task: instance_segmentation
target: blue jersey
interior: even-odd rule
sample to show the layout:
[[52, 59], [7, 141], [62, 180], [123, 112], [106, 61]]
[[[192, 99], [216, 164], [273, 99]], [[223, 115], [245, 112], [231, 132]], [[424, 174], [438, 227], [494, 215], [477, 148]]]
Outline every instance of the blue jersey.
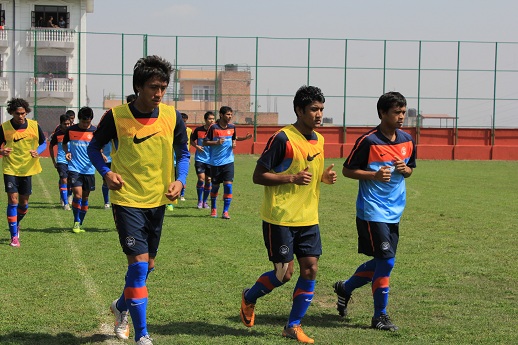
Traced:
[[215, 141], [220, 138], [224, 138], [226, 140], [220, 145], [212, 145], [210, 153], [210, 166], [220, 166], [235, 162], [234, 161], [233, 143], [236, 139], [236, 132], [234, 124], [227, 124], [226, 128], [221, 127], [217, 121], [209, 127], [205, 140], [211, 141]]
[[[199, 126], [201, 127], [198, 127], [192, 132], [190, 140], [196, 142], [197, 145], [202, 146], [203, 146], [203, 142], [207, 134], [207, 129], [203, 126]], [[202, 151], [196, 150], [195, 155], [195, 161], [207, 164], [210, 164], [210, 151], [211, 147], [209, 146], [204, 146]]]
[[72, 158], [68, 164], [69, 171], [72, 171], [87, 175], [91, 175], [95, 173], [95, 168], [91, 162], [87, 153], [87, 148], [93, 137], [93, 133], [96, 129], [96, 127], [92, 125], [87, 129], [81, 129], [77, 123], [76, 125], [70, 126], [66, 132], [63, 140], [63, 144], [70, 142], [70, 151]]
[[[415, 144], [411, 136], [401, 130], [396, 130], [396, 139], [392, 141], [385, 137], [377, 127], [358, 138], [349, 156], [343, 165], [346, 169], [354, 170], [377, 171], [383, 166], [394, 166], [394, 156], [399, 156], [411, 169], [416, 167], [416, 157]], [[393, 171], [389, 182], [384, 182], [372, 180], [359, 180], [359, 190], [356, 205], [357, 217], [366, 221], [389, 223], [398, 223], [406, 205], [406, 189], [404, 176], [397, 171]]]
[[[62, 144], [65, 132], [62, 130], [60, 126], [59, 125], [51, 136], [50, 145], [53, 149], [53, 146], [57, 145], [57, 150], [56, 163], [64, 164], [68, 164], [68, 161], [66, 160], [65, 153], [63, 150], [63, 144]], [[68, 143], [68, 148], [70, 147]]]
[[112, 142], [108, 142], [108, 143], [104, 145], [102, 149], [103, 151], [103, 153], [107, 160], [106, 159], [106, 163], [111, 163], [112, 161], [111, 156], [112, 146]]

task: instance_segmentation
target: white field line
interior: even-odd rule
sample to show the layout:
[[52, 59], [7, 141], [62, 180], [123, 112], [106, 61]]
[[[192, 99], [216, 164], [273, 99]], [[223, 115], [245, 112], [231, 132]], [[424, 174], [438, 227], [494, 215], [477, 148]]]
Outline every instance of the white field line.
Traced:
[[[70, 262], [74, 263], [80, 275], [88, 297], [96, 311], [98, 315], [101, 315], [103, 320], [107, 322], [108, 318], [107, 311], [109, 307], [103, 303], [97, 284], [88, 271], [87, 267], [81, 259], [80, 251], [72, 239], [71, 233], [65, 233], [62, 239], [69, 249]], [[117, 339], [113, 332], [113, 323], [103, 322], [99, 325], [98, 333], [103, 335], [110, 336], [110, 338], [104, 341], [103, 344], [124, 344], [124, 342]], [[52, 204], [52, 198], [48, 189], [44, 184], [41, 175], [36, 175], [36, 179], [40, 190], [49, 204]], [[52, 212], [55, 213], [55, 218], [57, 222], [57, 226], [61, 228], [67, 228], [61, 213], [58, 209], [53, 209]], [[72, 216], [72, 211], [67, 211], [67, 215]], [[57, 188], [55, 188], [55, 192], [57, 193]]]

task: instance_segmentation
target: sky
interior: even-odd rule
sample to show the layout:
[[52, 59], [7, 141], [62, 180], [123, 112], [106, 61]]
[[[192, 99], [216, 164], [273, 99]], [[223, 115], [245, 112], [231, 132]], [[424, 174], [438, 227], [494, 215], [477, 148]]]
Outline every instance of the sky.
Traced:
[[[361, 1], [339, 0], [310, 1], [306, 0], [263, 0], [259, 1], [213, 0], [180, 1], [168, 0], [126, 1], [98, 0], [94, 2], [94, 12], [87, 15], [87, 32], [110, 33], [193, 36], [266, 37], [277, 38], [326, 38], [339, 39], [448, 41], [499, 42], [518, 42], [518, 22], [515, 17], [518, 12], [518, 1], [502, 0], [436, 0], [432, 1], [406, 0], [365, 0]], [[476, 109], [481, 113], [473, 115], [476, 123], [486, 127], [491, 121], [491, 102], [486, 102], [480, 106], [476, 104], [466, 105], [466, 111]], [[477, 55], [480, 48], [481, 69], [489, 68], [494, 64], [493, 45], [474, 45], [470, 54]], [[469, 89], [470, 85], [478, 85], [492, 80], [488, 75], [479, 80], [471, 75], [461, 78], [460, 83]], [[276, 81], [272, 78], [269, 86], [259, 92], [293, 93], [295, 82], [286, 86], [286, 90], [275, 91]], [[428, 113], [452, 113], [452, 101], [442, 107], [435, 102], [436, 107], [429, 107]], [[510, 112], [516, 105], [508, 103], [498, 106], [510, 114], [502, 116], [506, 125], [515, 118]], [[484, 92], [473, 91], [474, 97], [491, 97], [494, 89], [489, 85], [482, 88]], [[106, 44], [91, 39], [87, 49], [106, 50]], [[90, 99], [99, 99], [100, 88], [89, 87]], [[242, 56], [234, 49], [226, 55], [233, 55], [238, 62], [251, 60]], [[518, 67], [518, 49], [510, 55], [512, 68]], [[117, 92], [109, 82], [102, 86], [102, 93]], [[132, 65], [138, 56], [128, 53], [125, 64]], [[518, 98], [517, 93], [502, 93], [500, 97]], [[275, 101], [281, 104], [289, 104], [291, 100], [286, 97]], [[341, 109], [333, 110], [333, 117], [341, 118]], [[513, 78], [508, 84], [498, 87], [507, 89], [515, 83]], [[222, 53], [221, 61], [234, 61]], [[359, 107], [355, 112], [360, 113], [368, 110]], [[323, 49], [322, 55], [334, 55]], [[289, 54], [279, 48], [279, 54]], [[406, 88], [394, 82], [394, 87]], [[334, 95], [328, 89], [325, 94]], [[438, 80], [437, 89], [442, 87]], [[198, 56], [191, 56], [193, 62]], [[301, 62], [308, 58], [301, 56]], [[102, 64], [94, 59], [94, 64]], [[349, 88], [347, 93], [355, 93]], [[198, 55], [204, 55], [203, 49]], [[268, 99], [268, 108], [272, 107]], [[392, 87], [389, 80], [388, 89]], [[125, 92], [130, 93], [127, 86]]]

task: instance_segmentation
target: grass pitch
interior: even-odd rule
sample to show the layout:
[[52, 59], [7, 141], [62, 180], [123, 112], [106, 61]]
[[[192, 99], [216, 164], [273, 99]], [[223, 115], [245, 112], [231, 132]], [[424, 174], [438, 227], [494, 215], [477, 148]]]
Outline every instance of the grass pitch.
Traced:
[[[326, 161], [335, 164], [340, 177], [335, 186], [323, 185], [320, 206], [320, 220], [324, 253], [320, 260], [314, 301], [303, 321], [304, 330], [320, 344], [518, 344], [516, 324], [518, 317], [518, 265], [515, 259], [518, 224], [517, 178], [518, 162], [420, 161], [412, 177], [407, 180], [408, 197], [406, 210], [401, 223], [397, 262], [392, 274], [389, 313], [401, 331], [391, 333], [368, 329], [373, 308], [370, 287], [355, 291], [346, 320], [337, 317], [332, 283], [347, 278], [366, 257], [356, 253], [355, 206], [357, 182], [340, 176], [343, 159]], [[241, 324], [239, 317], [240, 295], [243, 288], [252, 285], [260, 274], [271, 269], [263, 243], [258, 209], [262, 196], [262, 187], [254, 185], [251, 178], [257, 156], [236, 156], [236, 175], [229, 221], [210, 218], [207, 210], [196, 210], [195, 173], [191, 166], [185, 202], [180, 202], [172, 212], [166, 214], [157, 267], [148, 280], [149, 295], [148, 328], [156, 344], [263, 344], [296, 343], [281, 338], [281, 331], [289, 313], [293, 288], [298, 275], [291, 281], [258, 301], [256, 309], [256, 326], [249, 330]], [[74, 234], [70, 231], [73, 225], [72, 212], [59, 208], [57, 175], [49, 159], [42, 159], [43, 173], [34, 177], [29, 211], [22, 223], [21, 248], [11, 248], [5, 218], [0, 244], [0, 298], [1, 302], [0, 344], [132, 344], [115, 339], [112, 333], [113, 318], [108, 306], [122, 291], [126, 261], [120, 248], [111, 213], [103, 209], [101, 178], [97, 175], [97, 190], [91, 194], [90, 207], [84, 225], [86, 233]]]

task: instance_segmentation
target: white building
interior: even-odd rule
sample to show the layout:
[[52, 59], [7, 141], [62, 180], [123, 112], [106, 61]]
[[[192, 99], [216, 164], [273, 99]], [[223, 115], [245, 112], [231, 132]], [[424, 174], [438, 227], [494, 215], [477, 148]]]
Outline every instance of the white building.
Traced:
[[29, 117], [35, 118], [46, 133], [52, 131], [59, 122], [59, 116], [69, 109], [76, 111], [87, 102], [86, 78], [84, 74], [86, 70], [86, 37], [81, 33], [86, 31], [86, 14], [93, 12], [94, 0], [0, 0], [0, 79], [0, 113], [2, 123], [9, 119], [5, 106], [6, 101], [12, 97], [24, 98], [31, 104], [32, 111]]

